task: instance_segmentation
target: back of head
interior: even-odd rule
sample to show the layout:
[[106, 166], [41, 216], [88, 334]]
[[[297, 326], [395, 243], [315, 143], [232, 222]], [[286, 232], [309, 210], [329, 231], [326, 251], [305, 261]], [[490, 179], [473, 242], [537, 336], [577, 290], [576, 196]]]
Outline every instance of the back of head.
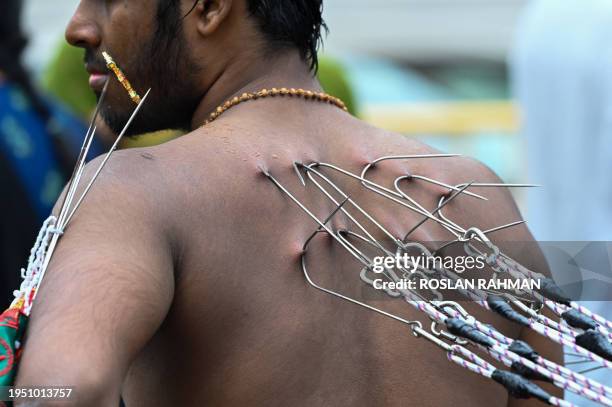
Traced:
[[[323, 17], [323, 0], [245, 0], [246, 7], [255, 24], [269, 44], [267, 51], [273, 52], [283, 48], [297, 48], [304, 59], [309, 62], [311, 69], [316, 70], [318, 62], [317, 55], [318, 48], [322, 41], [322, 32], [327, 30]], [[157, 12], [158, 20], [158, 29], [156, 43], [169, 44], [168, 40], [174, 39], [178, 28], [185, 16], [180, 16], [180, 1], [174, 0], [159, 0]], [[190, 12], [194, 9], [201, 0], [192, 0], [193, 2]]]
[[294, 47], [298, 49], [305, 60], [309, 62], [311, 69], [316, 70], [318, 65], [317, 50], [322, 40], [322, 31], [327, 29], [322, 16], [323, 0], [247, 0], [248, 9], [252, 17], [256, 20], [257, 26], [271, 44], [270, 50], [272, 51], [278, 47]]

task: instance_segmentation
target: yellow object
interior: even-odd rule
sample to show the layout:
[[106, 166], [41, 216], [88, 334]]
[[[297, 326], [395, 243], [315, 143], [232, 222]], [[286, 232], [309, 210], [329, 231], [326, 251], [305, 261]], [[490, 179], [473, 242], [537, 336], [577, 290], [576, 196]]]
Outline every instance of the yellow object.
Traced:
[[120, 144], [120, 148], [127, 148], [144, 147], [156, 145], [161, 144], [181, 136], [183, 135], [183, 132], [178, 130], [163, 130], [149, 133], [136, 136], [132, 138], [123, 138]]
[[133, 102], [138, 105], [142, 99], [132, 87], [129, 81], [125, 76], [121, 70], [114, 61], [110, 55], [106, 52], [101, 52], [106, 62], [108, 68], [112, 70], [115, 75], [124, 88], [128, 93]]
[[396, 104], [390, 105], [376, 105], [364, 106], [361, 111], [363, 119], [374, 125], [388, 130], [405, 134], [422, 135], [463, 135], [476, 134], [484, 132], [495, 132], [512, 134], [519, 131], [519, 117], [518, 110], [512, 101], [495, 100], [493, 101], [482, 101]]

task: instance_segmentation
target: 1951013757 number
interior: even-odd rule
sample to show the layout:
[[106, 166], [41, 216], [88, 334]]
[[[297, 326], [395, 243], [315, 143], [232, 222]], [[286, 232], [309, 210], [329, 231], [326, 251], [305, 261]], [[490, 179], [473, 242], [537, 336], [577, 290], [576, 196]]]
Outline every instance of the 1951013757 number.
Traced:
[[66, 400], [70, 398], [73, 391], [72, 387], [5, 387], [1, 392], [7, 399], [6, 401], [30, 399]]

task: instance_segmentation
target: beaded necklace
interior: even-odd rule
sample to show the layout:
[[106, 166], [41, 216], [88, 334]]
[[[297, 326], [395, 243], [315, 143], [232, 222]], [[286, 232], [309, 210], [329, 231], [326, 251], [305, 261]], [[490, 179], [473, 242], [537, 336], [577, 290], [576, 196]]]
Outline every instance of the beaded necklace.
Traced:
[[212, 122], [229, 109], [241, 103], [252, 100], [269, 97], [293, 97], [302, 98], [308, 100], [313, 100], [319, 102], [332, 104], [345, 111], [349, 111], [343, 101], [338, 98], [323, 92], [316, 92], [308, 90], [291, 88], [272, 88], [270, 89], [263, 89], [254, 93], [244, 93], [240, 96], [233, 97], [217, 107], [209, 116], [203, 125], [206, 125]]

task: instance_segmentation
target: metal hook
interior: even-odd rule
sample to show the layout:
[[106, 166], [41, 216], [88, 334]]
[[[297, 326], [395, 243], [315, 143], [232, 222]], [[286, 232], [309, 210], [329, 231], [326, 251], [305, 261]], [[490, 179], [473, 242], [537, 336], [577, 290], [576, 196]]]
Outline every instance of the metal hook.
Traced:
[[403, 241], [405, 242], [410, 234], [411, 234], [432, 217], [437, 213], [446, 205], [452, 201], [466, 190], [470, 185], [470, 183], [454, 193], [450, 198], [441, 205], [440, 205], [431, 213], [431, 217], [429, 216], [425, 218], [418, 223], [405, 234]]
[[[348, 202], [350, 198], [347, 197], [346, 199], [339, 204], [336, 203], [337, 207], [324, 219], [323, 224], [327, 224], [339, 210], [341, 210], [344, 205]], [[310, 242], [311, 239], [314, 238], [316, 234], [322, 231], [322, 227], [320, 226], [306, 239], [306, 244]]]
[[354, 299], [332, 290], [328, 289], [317, 284], [312, 280], [307, 270], [305, 257], [307, 253], [304, 253], [301, 258], [302, 270], [305, 277], [308, 283], [313, 287], [319, 290], [344, 300], [360, 306], [405, 324], [411, 327], [417, 326], [422, 326], [418, 320], [408, 320], [393, 314], [387, 312], [360, 301]]
[[[458, 154], [423, 154], [419, 155], [406, 155], [388, 156], [384, 156], [377, 159], [366, 165], [362, 170], [361, 177], [365, 182], [367, 173], [370, 169], [374, 167], [379, 163], [388, 160], [409, 160], [416, 159], [439, 158], [445, 158], [461, 156]], [[369, 187], [366, 184], [363, 185], [367, 188]]]
[[303, 164], [298, 162], [294, 162], [293, 165], [295, 171], [303, 186], [306, 186], [306, 183], [300, 171], [299, 167], [303, 167]]
[[421, 215], [431, 217], [432, 220], [440, 224], [453, 228], [454, 226], [449, 224], [442, 220], [430, 215], [428, 211], [423, 211], [418, 208], [413, 206], [408, 203], [403, 201], [401, 195], [396, 192], [382, 186], [343, 169], [332, 164], [326, 163], [317, 163], [317, 166], [322, 167], [329, 168], [342, 174], [357, 180], [361, 181], [364, 186], [371, 186], [371, 188], [365, 187], [368, 189], [388, 199]]
[[[327, 177], [320, 172], [316, 170], [310, 165], [304, 167], [306, 170], [307, 176], [327, 197], [329, 199], [337, 205], [337, 202], [326, 189], [321, 186], [313, 177], [311, 173], [316, 175], [319, 177], [329, 185], [342, 196], [348, 200], [351, 204], [356, 209], [389, 237], [394, 241], [398, 240], [372, 216], [353, 200], [339, 187]], [[347, 211], [343, 209], [343, 213], [364, 233], [373, 241], [379, 245], [379, 248], [384, 250], [384, 247], [377, 242], [375, 238], [371, 235], [363, 225], [359, 222]]]
[[[481, 200], [488, 201], [488, 198], [485, 197], [466, 190], [463, 188], [453, 186], [440, 181], [435, 180], [424, 176], [418, 175], [411, 175], [410, 178], [421, 180], [429, 183], [447, 188], [451, 191], [463, 191], [464, 194]], [[473, 182], [470, 182], [468, 186], [473, 185]]]

